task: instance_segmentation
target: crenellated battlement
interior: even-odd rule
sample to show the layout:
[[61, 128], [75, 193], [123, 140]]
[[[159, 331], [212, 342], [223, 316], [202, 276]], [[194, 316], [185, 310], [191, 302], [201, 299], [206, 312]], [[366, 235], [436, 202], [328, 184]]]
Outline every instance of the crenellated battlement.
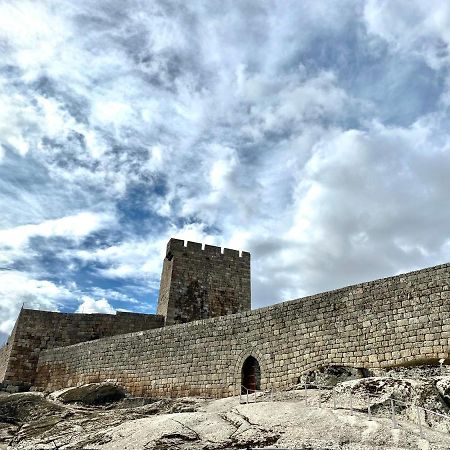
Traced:
[[166, 324], [180, 323], [250, 310], [250, 253], [242, 251], [173, 238], [168, 241], [166, 255], [163, 265], [158, 305], [158, 314], [166, 316]]
[[203, 256], [215, 256], [222, 255], [223, 257], [242, 258], [249, 261], [250, 259], [250, 254], [249, 252], [215, 246], [207, 244], [203, 244], [198, 242], [188, 241], [184, 241], [179, 239], [171, 238], [167, 244], [167, 248], [166, 255], [173, 254], [180, 251], [189, 252], [202, 252]]

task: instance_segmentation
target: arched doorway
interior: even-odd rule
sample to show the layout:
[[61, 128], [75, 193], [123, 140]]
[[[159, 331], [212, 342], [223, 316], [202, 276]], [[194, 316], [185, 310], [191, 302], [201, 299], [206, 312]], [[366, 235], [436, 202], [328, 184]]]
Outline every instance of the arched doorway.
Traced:
[[260, 385], [261, 377], [261, 373], [260, 366], [256, 358], [252, 356], [248, 356], [244, 362], [242, 367], [241, 376], [242, 393], [245, 394], [247, 393], [246, 388], [248, 391], [250, 393], [261, 389]]

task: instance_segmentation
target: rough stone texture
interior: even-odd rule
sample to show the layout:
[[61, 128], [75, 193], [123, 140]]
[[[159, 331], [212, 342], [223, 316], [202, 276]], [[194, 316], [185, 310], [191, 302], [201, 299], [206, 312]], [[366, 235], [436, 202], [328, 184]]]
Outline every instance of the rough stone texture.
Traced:
[[90, 405], [97, 405], [117, 401], [123, 399], [127, 393], [119, 386], [113, 383], [106, 382], [104, 383], [93, 383], [76, 387], [69, 388], [62, 391], [52, 397], [63, 403], [70, 403], [77, 402]]
[[346, 395], [336, 403], [337, 408], [333, 409], [333, 401], [324, 400], [331, 392], [317, 389], [308, 392], [307, 403], [303, 391], [289, 391], [290, 399], [278, 399], [274, 401], [260, 400], [256, 403], [240, 404], [239, 397], [216, 400], [192, 399], [161, 399], [142, 405], [128, 403], [130, 398], [107, 406], [69, 405], [52, 402], [50, 398], [31, 398], [30, 393], [10, 396], [3, 408], [0, 396], [0, 449], [41, 450], [96, 450], [225, 450], [251, 448], [275, 448], [313, 450], [448, 450], [450, 446], [450, 437], [444, 423], [430, 420], [422, 414], [423, 439], [420, 435], [414, 409], [397, 410], [396, 415], [398, 427], [394, 428], [391, 418], [381, 409], [374, 410], [370, 421], [365, 408], [354, 407], [353, 413], [345, 402]]
[[441, 367], [437, 365], [406, 366], [400, 366], [388, 368], [377, 369], [372, 371], [373, 376], [384, 376], [401, 379], [407, 378], [420, 379], [429, 379], [438, 378], [444, 376], [450, 376], [450, 366], [448, 361], [447, 364]]
[[184, 241], [172, 238], [167, 245], [167, 251], [163, 266], [158, 306], [158, 314], [166, 316], [166, 325], [189, 322], [194, 320], [211, 318], [250, 310], [251, 303], [250, 284], [250, 254], [225, 248], [223, 254], [220, 247], [205, 245], [204, 250], [201, 243], [189, 242], [184, 247]]
[[114, 315], [102, 314], [72, 314], [22, 309], [17, 320], [14, 330], [6, 345], [0, 351], [0, 381], [4, 386], [10, 384], [33, 384], [39, 355], [42, 350], [66, 346], [81, 342], [94, 340], [102, 337], [155, 328], [163, 326], [164, 320], [162, 316], [118, 312]]
[[437, 379], [436, 384], [436, 388], [440, 394], [442, 398], [447, 405], [448, 406], [450, 406], [450, 377], [448, 376], [442, 376]]
[[261, 370], [261, 388], [266, 389], [272, 385], [276, 388], [286, 387], [296, 384], [301, 374], [322, 365], [341, 365], [370, 368], [420, 364], [436, 364], [440, 358], [448, 359], [450, 330], [450, 264], [439, 266], [344, 288], [252, 311], [182, 324], [79, 344], [70, 347], [43, 351], [40, 356], [36, 384], [41, 389], [54, 390], [79, 384], [114, 379], [132, 394], [150, 396], [217, 395], [226, 396], [239, 391], [242, 364], [250, 354], [258, 360]]
[[0, 348], [0, 383], [4, 381], [11, 353], [12, 343], [14, 342], [17, 325], [17, 321], [12, 332], [4, 346]]
[[396, 404], [396, 410], [405, 408], [407, 406], [414, 409], [415, 405], [425, 408], [447, 415], [448, 409], [437, 389], [433, 380], [402, 379], [397, 379], [389, 377], [368, 377], [368, 378], [346, 381], [338, 385], [334, 390], [338, 400], [345, 405], [350, 400], [341, 394], [352, 394], [353, 399], [353, 407], [365, 410], [367, 407], [368, 398], [370, 398], [371, 405], [373, 413], [377, 413], [382, 409], [388, 416], [390, 412], [390, 400], [391, 398], [406, 404]]
[[49, 413], [56, 413], [62, 411], [63, 407], [47, 400], [44, 397], [41, 393], [19, 393], [0, 397], [0, 422], [15, 424], [22, 424], [27, 421], [45, 417]]
[[370, 376], [370, 372], [366, 369], [343, 366], [334, 365], [330, 366], [321, 366], [311, 371], [304, 374], [299, 378], [299, 386], [306, 384], [310, 386], [325, 387], [323, 386], [333, 387], [342, 382], [357, 379], [359, 379]]

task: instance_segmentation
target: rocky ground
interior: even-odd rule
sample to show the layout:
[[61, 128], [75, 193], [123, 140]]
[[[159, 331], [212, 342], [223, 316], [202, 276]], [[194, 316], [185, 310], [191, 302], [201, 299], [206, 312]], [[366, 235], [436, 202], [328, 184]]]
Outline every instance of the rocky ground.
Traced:
[[[405, 378], [408, 374], [394, 377], [384, 374], [380, 376], [341, 380], [321, 389], [314, 388], [314, 379], [310, 377], [305, 399], [304, 385], [282, 392], [258, 394], [256, 403], [241, 404], [239, 397], [214, 400], [210, 399], [139, 399], [127, 398], [121, 389], [111, 384], [90, 385], [47, 395], [39, 393], [0, 394], [0, 449], [42, 450], [46, 449], [123, 450], [207, 450], [260, 448], [317, 449], [392, 449], [450, 449], [450, 421], [416, 406], [421, 406], [438, 413], [449, 414], [448, 404], [450, 379], [435, 372], [424, 377]], [[391, 397], [407, 405], [398, 404], [395, 410], [396, 428], [392, 420], [390, 406]], [[423, 435], [418, 431], [418, 413], [423, 427]], [[373, 416], [371, 421], [367, 409], [369, 399]]]

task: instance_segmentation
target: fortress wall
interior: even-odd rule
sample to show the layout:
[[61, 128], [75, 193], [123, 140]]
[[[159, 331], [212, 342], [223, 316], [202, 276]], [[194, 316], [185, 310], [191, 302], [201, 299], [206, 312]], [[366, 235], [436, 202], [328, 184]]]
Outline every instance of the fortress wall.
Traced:
[[22, 384], [33, 384], [39, 354], [44, 349], [67, 346], [77, 343], [114, 335], [155, 328], [163, 326], [164, 320], [163, 316], [118, 312], [114, 315], [106, 314], [73, 314], [22, 309], [17, 320], [15, 330], [5, 346], [0, 351], [3, 356], [0, 374], [0, 382], [4, 381], [15, 382]]
[[236, 313], [250, 310], [251, 304], [250, 279], [250, 253], [223, 248], [207, 245], [203, 248], [201, 243], [187, 241], [185, 246], [184, 241], [177, 239], [170, 239], [167, 248], [166, 256], [164, 260], [158, 306], [158, 314], [166, 316], [166, 324], [182, 323]]
[[402, 275], [348, 287], [248, 312], [103, 339], [92, 342], [42, 352], [39, 361], [36, 384], [41, 389], [52, 390], [87, 382], [115, 379], [134, 395], [231, 395], [239, 387], [242, 363], [250, 353], [257, 358], [261, 367], [261, 388], [289, 386], [297, 382], [301, 373], [321, 365], [335, 364], [369, 368], [422, 363], [435, 363], [440, 358], [449, 358], [450, 318], [450, 265], [447, 264]]
[[7, 372], [11, 353], [12, 343], [14, 340], [15, 336], [16, 326], [15, 326], [12, 332], [7, 341], [0, 350], [0, 382], [4, 380]]
[[7, 369], [7, 365], [9, 360], [9, 352], [10, 346], [9, 348], [8, 343], [6, 343], [0, 350], [0, 379], [3, 379]]

